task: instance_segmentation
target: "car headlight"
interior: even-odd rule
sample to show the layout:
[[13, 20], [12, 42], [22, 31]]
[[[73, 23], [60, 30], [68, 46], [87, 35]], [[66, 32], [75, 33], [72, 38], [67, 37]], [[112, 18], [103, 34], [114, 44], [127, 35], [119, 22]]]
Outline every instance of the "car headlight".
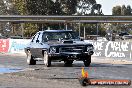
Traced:
[[51, 47], [50, 49], [50, 53], [56, 53], [56, 47]]
[[87, 49], [87, 51], [92, 50], [95, 48], [91, 46], [88, 46]]

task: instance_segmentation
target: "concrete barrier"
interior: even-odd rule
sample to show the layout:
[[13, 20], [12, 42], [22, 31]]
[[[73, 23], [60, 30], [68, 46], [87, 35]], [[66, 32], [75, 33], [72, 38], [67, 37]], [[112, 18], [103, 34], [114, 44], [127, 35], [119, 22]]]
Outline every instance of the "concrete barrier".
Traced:
[[0, 39], [0, 52], [5, 53], [23, 53], [24, 51], [24, 49], [31, 40], [29, 39]]
[[[100, 57], [104, 57], [118, 59], [132, 60], [132, 41], [101, 41], [87, 40], [83, 40], [86, 42], [93, 44], [94, 48], [94, 55], [92, 56]], [[9, 53], [24, 53], [24, 49], [28, 44], [31, 40], [29, 39], [0, 39], [0, 52]]]
[[24, 49], [28, 44], [31, 40], [29, 39], [10, 39], [10, 46], [8, 50], [9, 53], [23, 53], [24, 51]]
[[9, 48], [9, 39], [0, 39], [0, 52], [2, 52], [7, 53]]

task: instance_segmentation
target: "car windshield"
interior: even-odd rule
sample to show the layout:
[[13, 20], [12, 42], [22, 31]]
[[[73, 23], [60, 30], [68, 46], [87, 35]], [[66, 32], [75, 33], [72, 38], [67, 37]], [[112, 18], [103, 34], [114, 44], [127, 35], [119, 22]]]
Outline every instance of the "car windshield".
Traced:
[[78, 35], [77, 34], [77, 33], [71, 31], [69, 32], [70, 31], [67, 31], [63, 32], [44, 32], [43, 40], [46, 41], [57, 40], [61, 39], [64, 40], [62, 39], [67, 40], [69, 39], [74, 40], [79, 39]]

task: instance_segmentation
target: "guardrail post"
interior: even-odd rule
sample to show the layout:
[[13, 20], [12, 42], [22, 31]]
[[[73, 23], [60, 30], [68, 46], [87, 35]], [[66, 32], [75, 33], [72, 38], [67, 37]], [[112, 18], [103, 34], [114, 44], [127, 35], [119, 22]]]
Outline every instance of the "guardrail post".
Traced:
[[79, 24], [79, 38], [80, 36], [80, 31], [81, 27], [80, 29], [81, 25], [80, 27], [80, 21]]
[[66, 24], [66, 31], [68, 27], [67, 24], [66, 22]]
[[86, 29], [84, 25], [84, 38], [85, 40], [85, 36], [86, 34], [85, 29]]
[[97, 38], [98, 36], [98, 23], [96, 23], [96, 30], [97, 28], [96, 32]]

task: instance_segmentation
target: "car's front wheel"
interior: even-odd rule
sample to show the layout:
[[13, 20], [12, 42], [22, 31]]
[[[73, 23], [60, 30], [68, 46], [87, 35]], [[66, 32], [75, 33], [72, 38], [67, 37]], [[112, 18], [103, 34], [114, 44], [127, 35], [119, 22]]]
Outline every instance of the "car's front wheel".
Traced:
[[34, 60], [32, 55], [31, 55], [30, 51], [28, 51], [27, 56], [27, 64], [30, 65], [36, 65], [36, 60]]
[[90, 66], [91, 62], [91, 55], [90, 55], [83, 60], [85, 67], [86, 67]]
[[44, 64], [48, 67], [52, 66], [51, 65], [51, 60], [48, 55], [48, 52], [46, 51], [44, 51]]

